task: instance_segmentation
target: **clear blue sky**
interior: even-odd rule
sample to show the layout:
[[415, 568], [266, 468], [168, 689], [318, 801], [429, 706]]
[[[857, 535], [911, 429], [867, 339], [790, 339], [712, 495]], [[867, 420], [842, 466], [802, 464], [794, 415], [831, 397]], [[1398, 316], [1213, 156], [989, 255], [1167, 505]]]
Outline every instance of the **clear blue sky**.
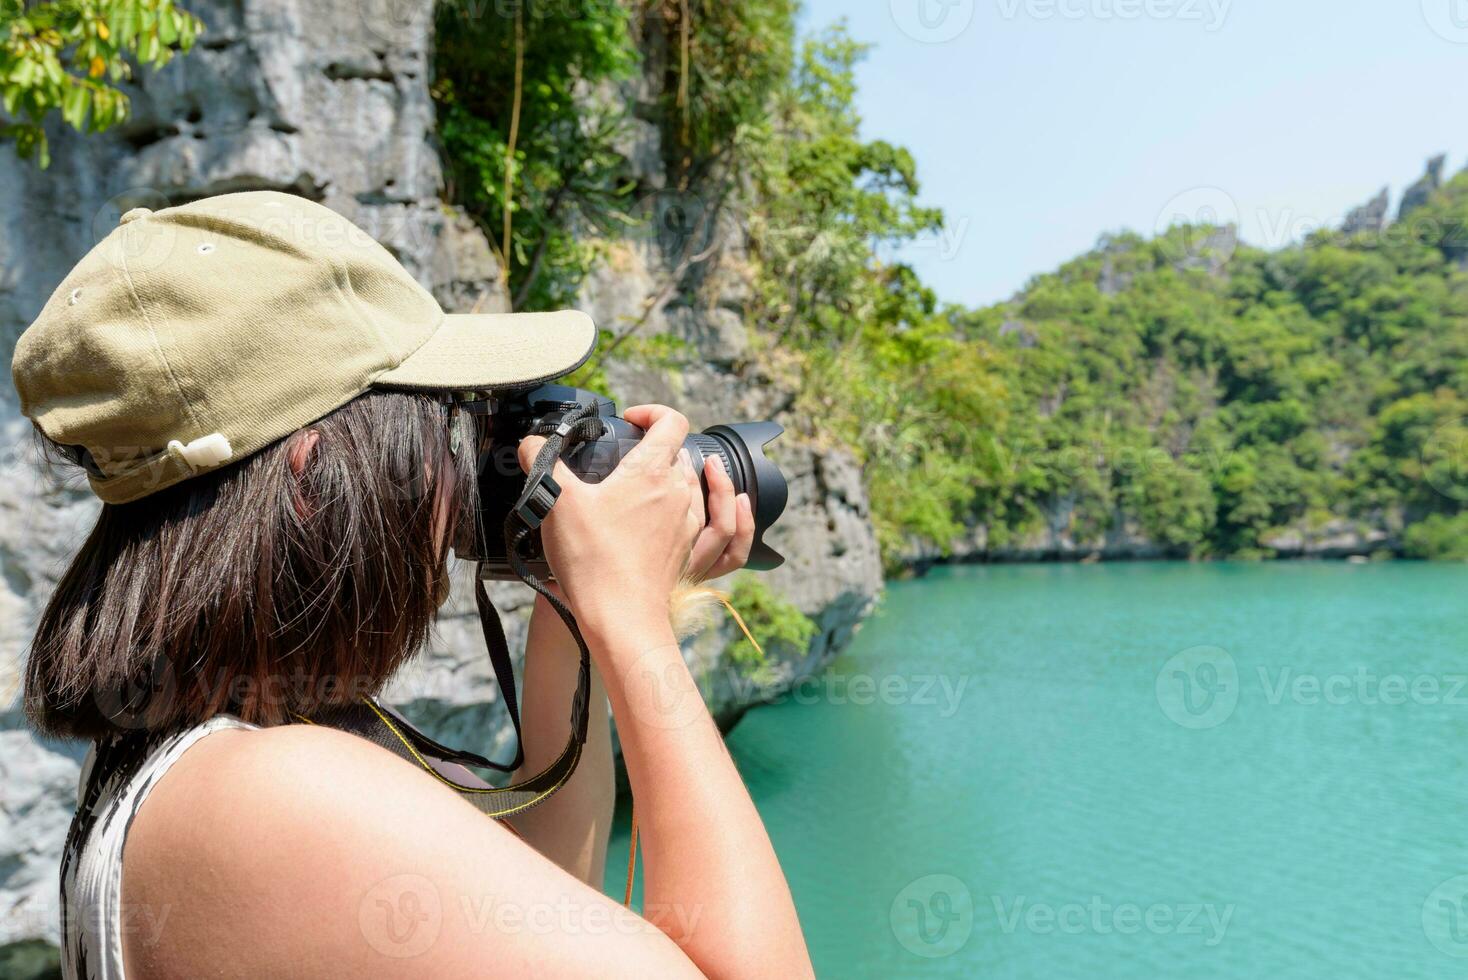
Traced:
[[1468, 115], [1461, 110], [1468, 69], [1468, 0], [863, 0], [807, 0], [801, 26], [806, 33], [845, 17], [852, 36], [875, 45], [858, 73], [864, 135], [908, 146], [918, 160], [923, 201], [947, 212], [947, 237], [904, 250], [943, 300], [979, 305], [1008, 297], [1032, 277], [1089, 248], [1103, 231], [1127, 228], [1150, 233], [1175, 213], [1235, 217], [1247, 242], [1268, 246], [1284, 245], [1391, 185], [1393, 214], [1403, 188], [1421, 174], [1427, 156], [1446, 151], [1448, 175], [1462, 168], [1468, 155]]

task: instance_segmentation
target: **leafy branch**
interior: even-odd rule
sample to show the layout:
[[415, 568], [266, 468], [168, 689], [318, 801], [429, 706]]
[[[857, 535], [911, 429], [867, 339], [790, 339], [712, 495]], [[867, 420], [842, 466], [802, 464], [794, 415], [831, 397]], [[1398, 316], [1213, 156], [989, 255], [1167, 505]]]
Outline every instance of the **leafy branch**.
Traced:
[[21, 158], [35, 158], [42, 168], [49, 166], [50, 152], [43, 126], [48, 115], [57, 111], [65, 123], [77, 131], [100, 132], [129, 118], [130, 98], [114, 84], [132, 76], [128, 55], [143, 66], [156, 69], [166, 65], [176, 53], [188, 51], [204, 27], [198, 19], [169, 0], [47, 0], [31, 3], [21, 0], [0, 0], [0, 139], [12, 140]]

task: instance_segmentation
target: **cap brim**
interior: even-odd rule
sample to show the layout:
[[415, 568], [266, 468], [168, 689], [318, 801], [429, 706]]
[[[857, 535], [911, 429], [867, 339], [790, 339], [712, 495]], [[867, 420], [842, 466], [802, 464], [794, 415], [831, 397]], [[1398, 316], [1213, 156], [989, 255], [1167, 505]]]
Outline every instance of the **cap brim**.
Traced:
[[567, 310], [553, 312], [501, 314], [449, 314], [426, 342], [400, 364], [378, 376], [374, 383], [378, 386], [419, 390], [475, 390], [536, 384], [565, 375], [587, 361], [598, 335], [591, 317], [581, 311]]

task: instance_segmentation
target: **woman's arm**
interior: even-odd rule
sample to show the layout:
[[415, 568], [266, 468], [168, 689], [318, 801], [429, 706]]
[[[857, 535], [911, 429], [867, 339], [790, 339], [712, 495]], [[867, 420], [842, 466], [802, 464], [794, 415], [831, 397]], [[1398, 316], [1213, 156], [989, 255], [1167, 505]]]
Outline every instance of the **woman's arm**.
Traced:
[[[606, 850], [616, 797], [606, 693], [599, 671], [593, 663], [588, 738], [575, 774], [549, 800], [509, 821], [524, 840], [572, 874], [594, 887], [602, 887]], [[525, 763], [515, 775], [516, 781], [541, 770], [562, 749], [570, 731], [569, 707], [576, 686], [579, 651], [564, 623], [545, 600], [537, 596], [530, 622], [521, 698]], [[701, 581], [718, 577], [743, 567], [752, 547], [754, 522], [748, 494], [739, 494], [715, 456], [706, 462], [704, 473], [708, 488], [708, 521], [694, 545], [688, 564], [688, 578]], [[690, 492], [702, 494], [702, 489], [690, 485]]]
[[[625, 418], [647, 430], [644, 438], [602, 484], [586, 485], [558, 462], [555, 475], [562, 492], [541, 530], [545, 551], [602, 672], [617, 723], [632, 788], [645, 829], [645, 916], [667, 932], [698, 967], [711, 976], [808, 976], [812, 969], [790, 892], [761, 820], [692, 679], [668, 621], [668, 598], [689, 564], [706, 522], [697, 480], [681, 447], [688, 430], [686, 418], [662, 406], [640, 406], [628, 410]], [[541, 440], [530, 438], [521, 447], [522, 466], [532, 460]]]
[[608, 659], [608, 686], [634, 796], [638, 802], [644, 855], [644, 917], [664, 930], [708, 976], [797, 977], [813, 975], [790, 891], [764, 826], [710, 716], [667, 622], [622, 617], [618, 622], [600, 622], [591, 627], [594, 646]]
[[[601, 887], [615, 799], [615, 790], [606, 693], [596, 666], [592, 667], [587, 741], [574, 774], [548, 800], [509, 821], [525, 841], [571, 874], [595, 888]], [[577, 683], [579, 650], [564, 623], [544, 599], [537, 597], [529, 626], [521, 701], [525, 762], [515, 776], [517, 781], [544, 768], [561, 752], [570, 733], [570, 707]]]

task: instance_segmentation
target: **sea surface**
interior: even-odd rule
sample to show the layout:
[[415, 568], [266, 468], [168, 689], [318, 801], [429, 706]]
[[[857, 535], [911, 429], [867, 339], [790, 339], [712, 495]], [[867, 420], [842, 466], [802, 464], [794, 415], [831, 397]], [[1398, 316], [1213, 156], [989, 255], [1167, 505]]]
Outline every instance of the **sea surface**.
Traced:
[[[1468, 977], [1468, 566], [1418, 563], [1145, 564], [962, 566], [891, 586], [879, 611], [829, 671], [776, 704], [751, 711], [731, 735], [730, 748], [763, 815], [791, 883], [818, 972], [822, 977], [1147, 978]], [[608, 891], [621, 895], [627, 845], [624, 812], [608, 859]]]

